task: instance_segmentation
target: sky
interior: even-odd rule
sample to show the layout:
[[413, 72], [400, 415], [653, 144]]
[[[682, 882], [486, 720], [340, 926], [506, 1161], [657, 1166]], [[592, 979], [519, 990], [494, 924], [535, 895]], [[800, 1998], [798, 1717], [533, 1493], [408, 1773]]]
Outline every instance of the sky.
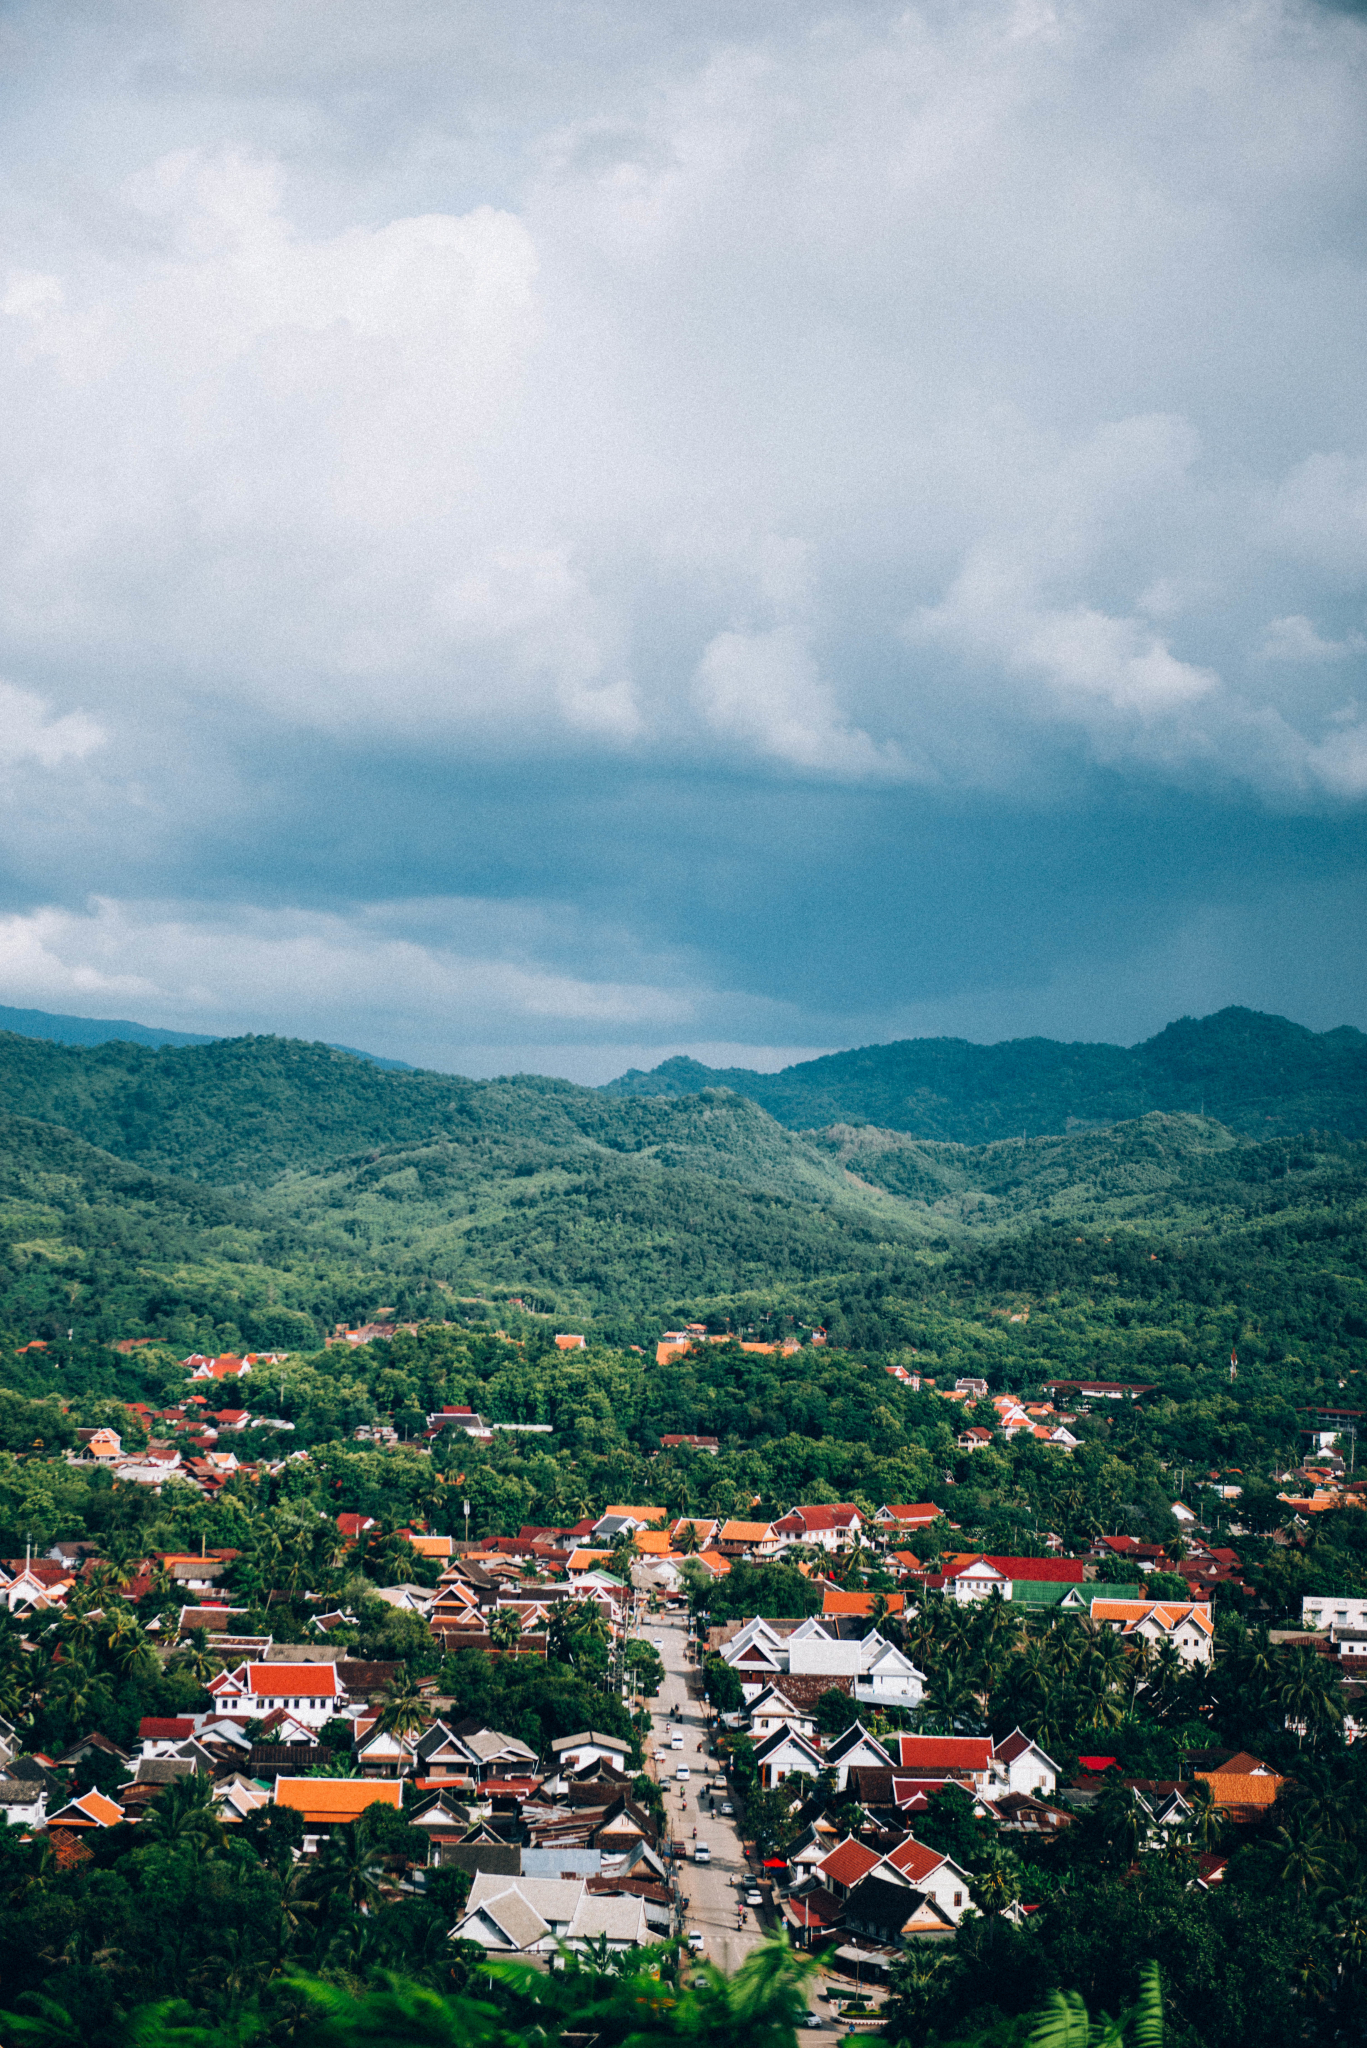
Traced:
[[1367, 13], [1304, 0], [931, 0], [922, 5], [739, 0], [137, 0], [9, 0], [0, 37], [0, 1002], [209, 1032], [286, 1031], [474, 1075], [526, 1069], [593, 1081], [676, 1054], [769, 1068], [834, 1047], [929, 1034], [1138, 1041], [1174, 1017], [1243, 1002], [1321, 1029], [1367, 1022], [1367, 151]]

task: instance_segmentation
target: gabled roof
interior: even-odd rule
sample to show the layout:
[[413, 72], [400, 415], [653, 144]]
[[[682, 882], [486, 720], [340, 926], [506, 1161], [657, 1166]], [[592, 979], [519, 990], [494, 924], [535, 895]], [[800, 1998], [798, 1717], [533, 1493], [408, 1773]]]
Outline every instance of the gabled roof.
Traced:
[[919, 1842], [910, 1834], [881, 1860], [913, 1884], [921, 1884], [948, 1860], [943, 1853]]
[[210, 1693], [243, 1689], [258, 1698], [278, 1698], [289, 1696], [331, 1700], [343, 1691], [333, 1662], [312, 1662], [295, 1664], [250, 1664], [232, 1673], [222, 1673], [207, 1683]]
[[825, 1760], [828, 1765], [841, 1762], [855, 1750], [863, 1747], [870, 1751], [874, 1759], [890, 1768], [894, 1760], [886, 1748], [864, 1728], [862, 1722], [856, 1721], [826, 1751]]
[[108, 1827], [120, 1824], [125, 1819], [121, 1807], [97, 1791], [92, 1790], [72, 1802], [55, 1815], [49, 1816], [48, 1827], [76, 1826], [87, 1827]]
[[818, 1772], [823, 1766], [824, 1760], [821, 1752], [813, 1742], [784, 1722], [754, 1749], [753, 1756], [755, 1763], [766, 1762], [771, 1755], [786, 1745], [794, 1745], [811, 1758]]
[[848, 1888], [857, 1884], [877, 1866], [881, 1859], [878, 1853], [872, 1850], [852, 1836], [848, 1836], [816, 1867], [828, 1881]]
[[1054, 1768], [1058, 1768], [1037, 1743], [1018, 1727], [1000, 1743], [992, 1745], [994, 1757], [998, 1762], [1012, 1763], [1031, 1750]]
[[899, 1751], [898, 1760], [904, 1769], [915, 1770], [921, 1769], [959, 1771], [967, 1773], [987, 1772], [992, 1761], [992, 1743], [989, 1737], [946, 1737], [904, 1734], [895, 1738]]

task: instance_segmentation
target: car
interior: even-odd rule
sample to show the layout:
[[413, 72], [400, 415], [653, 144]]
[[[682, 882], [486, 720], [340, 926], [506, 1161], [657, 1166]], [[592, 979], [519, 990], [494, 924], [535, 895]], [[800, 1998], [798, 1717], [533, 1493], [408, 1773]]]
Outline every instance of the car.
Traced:
[[670, 1745], [672, 1749], [682, 1749], [684, 1746], [684, 1738], [682, 1732], [678, 1731], [674, 1731], [671, 1735]]
[[685, 1781], [689, 1779], [690, 1775], [690, 1770], [687, 1764], [681, 1763], [676, 1768], [675, 1775], [676, 1781]]
[[734, 1817], [734, 1805], [728, 1800], [724, 1800], [721, 1805], [720, 1812], [722, 1816], [730, 1817]]
[[745, 1904], [750, 1907], [756, 1907], [762, 1904], [762, 1896], [759, 1890], [752, 1885], [746, 1891], [744, 1897]]
[[799, 2020], [798, 2024], [806, 2028], [818, 2028], [827, 2026], [829, 2023], [825, 2016], [810, 2010]]
[[702, 1952], [704, 1945], [704, 1937], [700, 1929], [691, 1929], [687, 1938], [689, 1948], [695, 1953]]
[[664, 1648], [664, 1639], [660, 1637], [653, 1638], [652, 1648], [658, 1653], [662, 1653]]

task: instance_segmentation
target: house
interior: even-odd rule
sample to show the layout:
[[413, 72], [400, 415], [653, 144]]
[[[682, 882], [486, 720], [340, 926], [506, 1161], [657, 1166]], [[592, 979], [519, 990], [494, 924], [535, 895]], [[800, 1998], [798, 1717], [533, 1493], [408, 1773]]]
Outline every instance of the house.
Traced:
[[77, 1438], [81, 1448], [80, 1457], [99, 1463], [116, 1462], [122, 1455], [121, 1433], [109, 1427], [77, 1429]]
[[885, 1602], [887, 1618], [894, 1619], [902, 1617], [906, 1607], [906, 1595], [899, 1593], [882, 1594], [866, 1591], [849, 1591], [829, 1585], [824, 1591], [822, 1617], [871, 1618], [876, 1602], [881, 1599]]
[[1037, 1558], [965, 1553], [941, 1558], [938, 1572], [927, 1576], [927, 1586], [961, 1602], [986, 1599], [995, 1593], [1004, 1600], [1011, 1600], [1014, 1586], [1021, 1583], [1081, 1585], [1086, 1575], [1083, 1560], [1053, 1557]]
[[403, 1786], [396, 1780], [313, 1778], [288, 1778], [280, 1775], [275, 1781], [273, 1804], [301, 1813], [305, 1830], [303, 1849], [305, 1854], [314, 1854], [337, 1826], [355, 1822], [370, 1804], [384, 1804], [398, 1811], [402, 1808]]
[[771, 1524], [731, 1519], [723, 1522], [717, 1540], [717, 1546], [724, 1558], [752, 1557], [759, 1558], [775, 1555], [780, 1547], [780, 1540]]
[[[197, 1354], [182, 1361], [182, 1365], [189, 1369], [189, 1378], [193, 1381], [211, 1380], [215, 1381], [238, 1380], [250, 1375], [254, 1363], [259, 1362], [255, 1354], [243, 1357], [232, 1354], [225, 1354], [212, 1358]], [[263, 1362], [272, 1363], [278, 1362], [273, 1358]]]
[[764, 1688], [749, 1708], [748, 1720], [751, 1737], [757, 1743], [763, 1741], [779, 1727], [785, 1725], [793, 1731], [810, 1738], [815, 1735], [815, 1722], [811, 1714], [798, 1706], [775, 1684]]
[[621, 1739], [592, 1730], [586, 1730], [552, 1743], [551, 1750], [560, 1771], [579, 1770], [594, 1762], [606, 1761], [619, 1771], [625, 1770], [632, 1745]]
[[1302, 1600], [1302, 1620], [1305, 1627], [1318, 1630], [1333, 1626], [1341, 1630], [1347, 1627], [1362, 1629], [1367, 1626], [1367, 1597], [1344, 1594], [1304, 1596]]
[[72, 1801], [56, 1813], [49, 1816], [47, 1824], [50, 1832], [59, 1829], [103, 1829], [119, 1825], [126, 1819], [122, 1807], [97, 1791], [93, 1790]]
[[713, 1456], [719, 1455], [720, 1446], [719, 1439], [713, 1436], [685, 1433], [672, 1433], [661, 1436], [661, 1448], [665, 1451], [684, 1451]]
[[1000, 1743], [994, 1742], [988, 1780], [989, 1792], [995, 1798], [997, 1792], [1042, 1796], [1053, 1794], [1057, 1785], [1057, 1766], [1042, 1749], [1018, 1727]]
[[288, 1664], [242, 1664], [233, 1672], [221, 1672], [208, 1682], [207, 1691], [216, 1710], [250, 1719], [262, 1718], [278, 1707], [287, 1710], [309, 1727], [318, 1729], [343, 1712], [348, 1700], [333, 1662]]
[[587, 1340], [583, 1334], [573, 1333], [560, 1333], [554, 1335], [554, 1343], [557, 1349], [564, 1351], [582, 1350], [587, 1348]]
[[414, 1745], [411, 1739], [383, 1729], [376, 1725], [363, 1738], [356, 1740], [353, 1753], [356, 1772], [367, 1777], [404, 1777], [415, 1769]]
[[1146, 1394], [1157, 1390], [1156, 1384], [1133, 1384], [1100, 1379], [1049, 1379], [1044, 1382], [1045, 1390], [1051, 1398], [1058, 1395], [1075, 1396], [1083, 1400], [1098, 1399], [1137, 1401]]
[[631, 1895], [603, 1896], [589, 1892], [587, 1879], [508, 1878], [481, 1872], [474, 1879], [463, 1917], [451, 1930], [450, 1938], [474, 1941], [493, 1954], [549, 1955], [561, 1944], [574, 1949], [602, 1943], [611, 1951], [646, 1945], [652, 1938], [643, 1899]]
[[448, 1405], [427, 1415], [424, 1435], [430, 1438], [438, 1437], [446, 1430], [463, 1433], [473, 1439], [492, 1442], [492, 1431], [482, 1416], [466, 1405]]
[[989, 1737], [948, 1737], [912, 1734], [902, 1734], [888, 1738], [902, 1772], [909, 1776], [942, 1781], [961, 1779], [978, 1791], [985, 1792], [990, 1784], [993, 1764], [992, 1743]]
[[927, 1894], [905, 1884], [891, 1881], [876, 1870], [856, 1886], [846, 1900], [842, 1923], [849, 1932], [894, 1948], [914, 1939], [952, 1937], [957, 1923]]
[[816, 1874], [825, 1888], [838, 1900], [845, 1900], [878, 1866], [882, 1860], [880, 1854], [853, 1836], [847, 1836], [816, 1865]]
[[1239, 1752], [1214, 1768], [1194, 1770], [1193, 1778], [1208, 1785], [1214, 1805], [1229, 1819], [1239, 1821], [1265, 1818], [1268, 1808], [1274, 1805], [1285, 1780], [1262, 1760], [1247, 1752]]
[[1205, 1604], [1176, 1602], [1125, 1601], [1097, 1598], [1091, 1604], [1091, 1620], [1104, 1624], [1129, 1644], [1172, 1642], [1184, 1664], [1209, 1664], [1213, 1661], [1214, 1625]]
[[850, 1548], [861, 1538], [864, 1526], [861, 1514], [852, 1503], [795, 1507], [773, 1524], [773, 1532], [780, 1550], [798, 1546], [816, 1546], [831, 1553]]
[[854, 1683], [854, 1698], [861, 1703], [912, 1708], [919, 1705], [923, 1697], [926, 1683], [925, 1675], [907, 1655], [874, 1632], [860, 1643], [861, 1667]]
[[46, 1817], [48, 1789], [46, 1775], [30, 1776], [0, 1775], [0, 1822], [12, 1828], [43, 1827]]
[[825, 1760], [815, 1741], [782, 1724], [754, 1749], [753, 1759], [764, 1789], [773, 1789], [792, 1776], [803, 1775], [814, 1780], [820, 1776], [825, 1766]]
[[972, 1906], [968, 1874], [947, 1855], [917, 1841], [914, 1836], [910, 1835], [882, 1858], [877, 1867], [877, 1874], [891, 1881], [908, 1885], [924, 1893], [955, 1927]]
[[903, 1536], [931, 1526], [944, 1512], [933, 1503], [902, 1505], [885, 1504], [877, 1509], [873, 1519], [878, 1528], [890, 1536]]
[[961, 1432], [957, 1439], [957, 1446], [961, 1451], [972, 1452], [990, 1448], [993, 1441], [992, 1432], [980, 1426], [972, 1426]]
[[846, 1788], [851, 1770], [858, 1768], [889, 1768], [893, 1760], [887, 1749], [863, 1727], [862, 1722], [857, 1721], [829, 1746], [824, 1755], [824, 1767], [831, 1774], [837, 1789], [842, 1791]]
[[1067, 1810], [1021, 1793], [1007, 1793], [993, 1802], [999, 1825], [1003, 1830], [1036, 1834], [1056, 1831], [1069, 1825], [1073, 1817]]

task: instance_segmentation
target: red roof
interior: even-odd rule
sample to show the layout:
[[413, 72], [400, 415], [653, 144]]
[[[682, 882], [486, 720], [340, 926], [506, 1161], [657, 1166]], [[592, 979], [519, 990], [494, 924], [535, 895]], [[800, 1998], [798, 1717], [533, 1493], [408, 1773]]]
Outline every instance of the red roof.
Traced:
[[855, 1519], [861, 1519], [858, 1508], [849, 1502], [795, 1507], [772, 1526], [786, 1533], [799, 1525], [807, 1531], [847, 1529]]
[[1013, 1580], [1073, 1584], [1083, 1583], [1085, 1573], [1083, 1561], [1078, 1559], [1023, 1557], [977, 1553], [963, 1553], [941, 1559], [941, 1571], [947, 1579], [978, 1563], [984, 1562], [1006, 1579]]
[[879, 1855], [852, 1837], [848, 1837], [817, 1866], [823, 1875], [833, 1882], [848, 1887], [856, 1886], [881, 1860]]
[[195, 1733], [194, 1719], [186, 1717], [167, 1718], [145, 1717], [139, 1721], [139, 1736], [141, 1740], [172, 1741], [185, 1740]]
[[[289, 1696], [324, 1699], [332, 1699], [341, 1692], [335, 1665], [330, 1662], [296, 1664], [252, 1664], [246, 1667], [246, 1690], [257, 1697], [274, 1699]], [[237, 1690], [235, 1675], [225, 1674], [210, 1682], [209, 1691]]]
[[903, 1734], [895, 1739], [900, 1746], [899, 1760], [904, 1769], [952, 1770], [972, 1773], [987, 1772], [992, 1760], [991, 1738], [945, 1737]]
[[918, 1842], [913, 1836], [909, 1836], [883, 1859], [918, 1886], [946, 1860], [944, 1854]]

